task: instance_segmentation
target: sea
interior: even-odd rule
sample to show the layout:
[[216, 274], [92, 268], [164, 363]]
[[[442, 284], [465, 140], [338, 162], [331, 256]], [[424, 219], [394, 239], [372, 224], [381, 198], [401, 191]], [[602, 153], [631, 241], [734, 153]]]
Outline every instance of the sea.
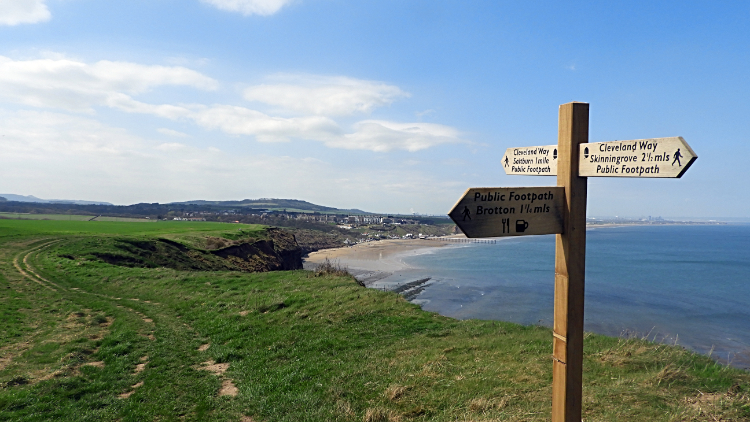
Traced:
[[[647, 338], [652, 341], [679, 345], [739, 368], [750, 369], [750, 224], [731, 224], [622, 226], [587, 229], [585, 304], [585, 330], [612, 336]], [[418, 250], [401, 258], [411, 269], [396, 273], [381, 281], [379, 285], [393, 285], [430, 277], [429, 283], [412, 301], [421, 305], [423, 309], [458, 319], [502, 320], [523, 324], [552, 325], [553, 309], [555, 237], [549, 235], [497, 239], [495, 243], [470, 243]]]

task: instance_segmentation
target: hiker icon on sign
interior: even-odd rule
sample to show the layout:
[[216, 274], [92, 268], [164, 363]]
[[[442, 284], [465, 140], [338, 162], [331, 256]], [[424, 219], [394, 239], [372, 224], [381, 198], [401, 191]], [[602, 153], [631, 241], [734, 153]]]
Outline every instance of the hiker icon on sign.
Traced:
[[464, 217], [462, 221], [465, 221], [467, 217], [471, 220], [470, 213], [470, 211], [466, 205], [462, 213], [463, 217]]
[[509, 163], [509, 158], [508, 160], [507, 154], [504, 161], [504, 166], [507, 167], [508, 167]]
[[680, 151], [679, 147], [676, 152], [674, 154], [674, 159], [672, 163], [672, 167], [676, 161], [681, 168], [681, 163], [680, 159], [682, 156], [680, 152]]

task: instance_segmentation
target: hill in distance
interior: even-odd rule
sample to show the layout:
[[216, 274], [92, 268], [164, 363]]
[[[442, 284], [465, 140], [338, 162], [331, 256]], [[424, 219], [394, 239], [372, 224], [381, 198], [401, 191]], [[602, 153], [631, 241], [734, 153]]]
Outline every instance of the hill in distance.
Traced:
[[1, 194], [0, 193], [0, 198], [4, 198], [8, 201], [22, 202], [41, 203], [50, 204], [54, 203], [63, 204], [90, 205], [114, 205], [108, 202], [100, 201], [69, 200], [61, 199], [52, 199], [48, 200], [39, 198], [32, 195]]
[[276, 211], [286, 210], [292, 212], [306, 212], [335, 213], [340, 214], [344, 213], [353, 214], [372, 214], [358, 209], [341, 209], [314, 204], [302, 200], [290, 199], [261, 198], [259, 199], [245, 199], [237, 201], [219, 201], [197, 200], [170, 203], [167, 205], [203, 205], [225, 207], [229, 208], [236, 207], [261, 208]]

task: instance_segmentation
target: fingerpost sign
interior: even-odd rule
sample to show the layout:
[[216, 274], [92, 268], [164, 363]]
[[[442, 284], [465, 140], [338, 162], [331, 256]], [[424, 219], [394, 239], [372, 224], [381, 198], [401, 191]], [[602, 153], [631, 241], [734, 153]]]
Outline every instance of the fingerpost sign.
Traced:
[[558, 145], [508, 148], [500, 161], [507, 175], [557, 176], [557, 187], [511, 188], [469, 188], [449, 213], [450, 217], [469, 238], [547, 234], [556, 234], [553, 348], [552, 422], [580, 422], [582, 411], [582, 382], [586, 229], [587, 177], [681, 178], [698, 157], [682, 137], [659, 138], [593, 143], [588, 143], [589, 103], [572, 102], [559, 106]]

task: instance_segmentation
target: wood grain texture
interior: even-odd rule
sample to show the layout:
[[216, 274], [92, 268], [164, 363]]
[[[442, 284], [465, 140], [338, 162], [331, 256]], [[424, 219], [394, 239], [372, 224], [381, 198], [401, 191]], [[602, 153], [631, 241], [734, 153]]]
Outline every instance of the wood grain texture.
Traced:
[[467, 237], [472, 238], [551, 234], [562, 233], [565, 198], [564, 188], [554, 186], [550, 187], [469, 188], [448, 214]]
[[579, 151], [579, 176], [586, 177], [624, 177], [647, 178], [680, 178], [698, 157], [682, 137], [670, 137], [593, 143], [589, 143]]
[[565, 188], [565, 200], [563, 233], [556, 236], [554, 315], [553, 329], [556, 334], [554, 339], [553, 372], [552, 422], [581, 422], [584, 300], [585, 271], [587, 178], [579, 177], [579, 145], [588, 143], [589, 107], [588, 103], [568, 103], [560, 106], [558, 136], [558, 164], [557, 185]]

